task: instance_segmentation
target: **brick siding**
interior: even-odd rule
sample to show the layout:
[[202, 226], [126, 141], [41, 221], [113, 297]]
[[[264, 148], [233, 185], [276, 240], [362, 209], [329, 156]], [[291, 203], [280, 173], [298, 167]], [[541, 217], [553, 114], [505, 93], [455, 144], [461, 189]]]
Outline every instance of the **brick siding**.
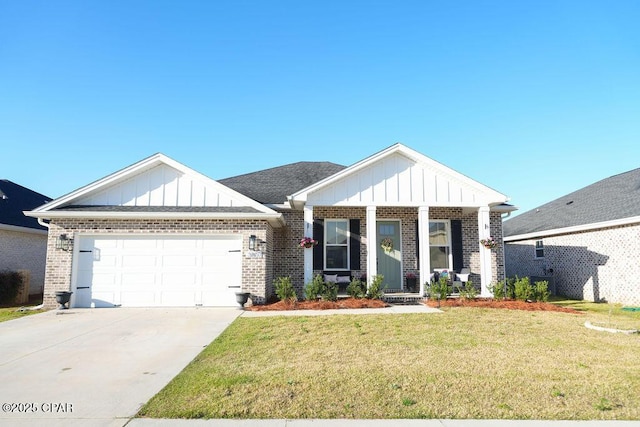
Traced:
[[[507, 276], [542, 276], [545, 270], [553, 269], [553, 276], [557, 293], [571, 298], [595, 301], [604, 300], [611, 302], [640, 306], [640, 225], [630, 225], [533, 239], [506, 243]], [[544, 258], [535, 258], [535, 244], [536, 240], [542, 240], [544, 245]]]
[[0, 270], [9, 270], [13, 271], [22, 270], [28, 270], [30, 274], [30, 283], [29, 294], [38, 294], [43, 293], [45, 272], [45, 264], [47, 248], [47, 235], [6, 230], [0, 230]]

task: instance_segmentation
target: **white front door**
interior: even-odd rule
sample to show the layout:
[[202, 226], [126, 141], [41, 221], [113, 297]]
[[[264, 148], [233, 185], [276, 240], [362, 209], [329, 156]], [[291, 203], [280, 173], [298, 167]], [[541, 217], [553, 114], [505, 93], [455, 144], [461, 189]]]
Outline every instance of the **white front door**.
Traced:
[[196, 237], [192, 236], [117, 236], [80, 236], [79, 241], [72, 302], [73, 307], [109, 307], [118, 306], [133, 307], [156, 306], [235, 306], [235, 292], [240, 290], [242, 274], [241, 238], [237, 236]]

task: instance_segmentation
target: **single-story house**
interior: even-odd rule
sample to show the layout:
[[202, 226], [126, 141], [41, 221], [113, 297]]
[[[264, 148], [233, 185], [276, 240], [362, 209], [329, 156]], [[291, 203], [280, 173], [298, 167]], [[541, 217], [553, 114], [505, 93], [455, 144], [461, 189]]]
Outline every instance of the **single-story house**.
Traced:
[[504, 223], [506, 270], [508, 276], [546, 276], [552, 279], [557, 293], [572, 298], [596, 301], [606, 301], [640, 306], [640, 168], [607, 178], [507, 220]]
[[[421, 295], [434, 270], [470, 268], [472, 281], [488, 296], [490, 284], [504, 277], [502, 238], [502, 213], [515, 209], [506, 203], [508, 197], [403, 145], [398, 143], [348, 167], [328, 162], [301, 162], [215, 181], [159, 153], [25, 213], [48, 224], [49, 232], [44, 304], [55, 307], [54, 291], [72, 291], [71, 307], [140, 306], [235, 306], [235, 292], [250, 292], [253, 303], [264, 304], [274, 293], [273, 280], [282, 276], [290, 276], [299, 293], [317, 273], [364, 277], [370, 282], [377, 273], [383, 275], [387, 289], [404, 290], [404, 276], [409, 273], [419, 276]], [[494, 249], [485, 248], [479, 241], [491, 236], [500, 244]], [[302, 237], [312, 237], [320, 243], [310, 248], [300, 247]]]
[[29, 294], [35, 295], [43, 292], [44, 282], [47, 241], [47, 229], [38, 223], [37, 219], [26, 217], [22, 212], [26, 210], [30, 210], [50, 201], [51, 198], [19, 185], [4, 178], [0, 183], [0, 270], [7, 270], [14, 271], [25, 270], [29, 272], [30, 281]]

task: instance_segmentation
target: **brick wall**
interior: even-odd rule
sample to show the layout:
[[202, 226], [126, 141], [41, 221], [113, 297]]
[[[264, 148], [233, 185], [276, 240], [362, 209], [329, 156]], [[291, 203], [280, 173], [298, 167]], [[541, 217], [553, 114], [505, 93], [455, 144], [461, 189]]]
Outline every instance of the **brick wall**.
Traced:
[[[272, 228], [266, 221], [250, 220], [243, 221], [192, 219], [119, 220], [91, 219], [57, 219], [51, 221], [47, 246], [44, 301], [46, 307], [52, 308], [56, 306], [55, 299], [55, 291], [70, 290], [72, 267], [72, 251], [55, 250], [55, 243], [58, 236], [66, 233], [70, 238], [74, 238], [76, 233], [144, 235], [161, 234], [242, 234], [243, 253], [242, 270], [242, 284], [244, 292], [251, 292], [254, 303], [261, 304], [271, 295], [274, 270], [274, 261], [270, 252], [275, 240]], [[248, 241], [251, 234], [265, 242], [266, 248], [261, 257], [249, 256]]]
[[5, 230], [0, 230], [0, 270], [9, 270], [13, 271], [22, 270], [28, 270], [30, 273], [31, 281], [29, 290], [29, 294], [38, 294], [42, 293], [44, 288], [45, 266], [47, 247], [47, 235]]
[[[640, 306], [640, 224], [621, 227], [609, 228], [507, 243], [505, 249], [508, 276], [542, 276], [545, 269], [552, 268], [557, 293], [571, 298], [595, 301], [605, 299], [606, 301]], [[535, 259], [535, 244], [536, 240], [542, 240], [544, 245], [544, 258]]]

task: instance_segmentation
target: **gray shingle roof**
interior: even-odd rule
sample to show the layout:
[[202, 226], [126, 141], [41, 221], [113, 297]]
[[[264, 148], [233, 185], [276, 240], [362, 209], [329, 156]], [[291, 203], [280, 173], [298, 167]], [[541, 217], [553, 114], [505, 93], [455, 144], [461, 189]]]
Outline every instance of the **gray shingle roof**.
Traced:
[[640, 216], [640, 168], [629, 171], [602, 180], [505, 221], [503, 230], [505, 237], [542, 231], [614, 220], [637, 216]]
[[39, 225], [36, 218], [26, 217], [22, 212], [31, 210], [44, 204], [50, 201], [51, 198], [14, 183], [11, 181], [4, 179], [0, 181], [0, 224], [45, 230], [46, 228]]
[[223, 179], [216, 181], [262, 204], [280, 204], [286, 202], [286, 197], [346, 168], [347, 167], [329, 162], [299, 162]]

